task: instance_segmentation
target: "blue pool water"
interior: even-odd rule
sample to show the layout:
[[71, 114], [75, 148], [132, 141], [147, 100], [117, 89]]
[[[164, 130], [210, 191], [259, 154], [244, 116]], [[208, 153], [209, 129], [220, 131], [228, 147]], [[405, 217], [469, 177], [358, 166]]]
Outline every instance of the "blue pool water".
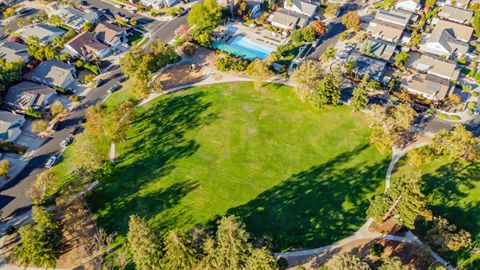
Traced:
[[245, 37], [241, 36], [238, 36], [228, 43], [225, 43], [216, 41], [211, 44], [215, 48], [243, 58], [252, 60], [256, 58], [265, 59], [271, 54], [273, 50], [264, 46], [258, 44]]

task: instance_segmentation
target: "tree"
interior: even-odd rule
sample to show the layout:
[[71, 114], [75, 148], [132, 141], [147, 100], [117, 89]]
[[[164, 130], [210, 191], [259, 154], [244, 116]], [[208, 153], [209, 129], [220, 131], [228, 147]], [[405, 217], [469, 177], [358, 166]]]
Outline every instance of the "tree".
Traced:
[[328, 2], [326, 7], [325, 10], [325, 15], [328, 17], [332, 17], [336, 16], [336, 15], [340, 8], [340, 4], [333, 2]]
[[395, 5], [395, 0], [384, 0], [383, 4], [384, 8], [388, 9], [392, 9]]
[[114, 142], [118, 142], [121, 140], [125, 140], [126, 134], [128, 127], [132, 120], [133, 116], [132, 112], [134, 108], [134, 104], [130, 101], [124, 101], [118, 105], [116, 110], [107, 114], [106, 118], [104, 120], [104, 124], [106, 135]]
[[57, 100], [51, 105], [50, 109], [52, 117], [53, 116], [59, 115], [59, 114], [63, 113], [64, 109], [64, 105], [58, 100]]
[[409, 58], [410, 56], [408, 52], [404, 51], [403, 51], [399, 53], [395, 56], [395, 65], [397, 65], [399, 67], [403, 67], [405, 63]]
[[325, 23], [319, 20], [312, 20], [309, 24], [309, 25], [316, 33], [316, 34], [321, 36], [326, 34], [328, 29], [327, 28], [325, 25]]
[[73, 149], [73, 154], [76, 158], [75, 160], [78, 167], [83, 169], [89, 172], [95, 172], [101, 168], [106, 157], [104, 152], [97, 146], [99, 144], [98, 139], [95, 138], [84, 133], [77, 136], [75, 140], [75, 146]]
[[178, 233], [174, 231], [170, 231], [167, 236], [165, 240], [164, 247], [164, 256], [162, 262], [162, 269], [170, 270], [185, 269], [192, 269], [196, 262], [194, 255], [191, 249], [186, 245], [185, 241]]
[[473, 18], [472, 23], [473, 28], [474, 28], [476, 36], [479, 36], [480, 34], [480, 11], [476, 11]]
[[375, 124], [372, 128], [371, 133], [369, 139], [371, 144], [373, 144], [377, 149], [380, 153], [385, 154], [390, 153], [392, 148], [393, 143], [392, 141], [381, 125], [377, 124]]
[[369, 265], [365, 262], [362, 261], [358, 256], [349, 254], [342, 254], [338, 255], [334, 255], [330, 261], [326, 264], [327, 268], [333, 270], [353, 270], [351, 269], [360, 270], [370, 270], [370, 269]]
[[105, 125], [106, 113], [104, 109], [101, 104], [96, 104], [98, 105], [91, 106], [87, 108], [86, 113], [86, 123], [84, 124], [85, 128], [85, 133], [89, 135], [97, 138], [101, 138], [106, 134]]
[[14, 258], [20, 260], [21, 264], [25, 266], [32, 264], [36, 266], [53, 268], [60, 253], [60, 235], [56, 225], [53, 220], [52, 215], [43, 208], [37, 206], [33, 206], [32, 211], [33, 219], [36, 224], [32, 225], [28, 224], [20, 228], [19, 232], [20, 236], [20, 242], [14, 251]]
[[349, 29], [357, 31], [359, 30], [360, 22], [360, 18], [357, 13], [358, 12], [351, 11], [342, 16], [342, 24], [344, 24], [345, 25], [347, 29]]
[[10, 169], [10, 162], [8, 160], [4, 159], [0, 161], [0, 176], [6, 176], [8, 173]]
[[356, 66], [356, 62], [354, 61], [346, 61], [343, 66], [345, 70], [344, 74], [349, 77], [354, 77], [354, 76], [353, 72]]
[[453, 93], [455, 94], [452, 94], [448, 96], [448, 100], [453, 104], [460, 104], [461, 100], [461, 99], [460, 95]]
[[372, 42], [370, 40], [366, 40], [363, 44], [362, 49], [361, 47], [361, 52], [362, 54], [371, 55], [372, 47]]
[[383, 260], [382, 264], [378, 268], [378, 270], [403, 270], [404, 268], [402, 262], [399, 257], [394, 256], [392, 257], [388, 257], [384, 259]]
[[431, 212], [427, 209], [425, 195], [423, 194], [419, 183], [420, 179], [420, 175], [416, 174], [407, 174], [409, 175], [404, 175], [393, 182], [391, 187], [383, 194], [374, 198], [367, 210], [367, 216], [372, 217], [379, 222], [383, 222], [387, 217], [394, 216], [398, 216], [398, 222], [413, 230], [415, 220], [420, 216], [430, 219]]
[[328, 47], [325, 52], [321, 55], [320, 60], [323, 62], [325, 62], [335, 57], [336, 52], [335, 48], [331, 47]]
[[13, 84], [20, 80], [21, 78], [24, 66], [25, 66], [23, 62], [19, 61], [20, 62], [7, 62], [4, 58], [0, 58], [0, 92], [4, 92], [9, 87]]
[[254, 249], [251, 254], [248, 258], [245, 265], [244, 270], [275, 270], [277, 269], [275, 260], [269, 251], [265, 248], [261, 248], [259, 249]]
[[134, 262], [137, 270], [151, 270], [158, 269], [160, 265], [161, 249], [158, 239], [153, 231], [144, 219], [136, 215], [131, 215], [129, 219], [129, 229], [127, 235], [128, 246], [131, 253], [133, 262]]
[[351, 104], [353, 110], [356, 111], [360, 111], [366, 108], [368, 103], [367, 85], [369, 80], [369, 79], [368, 75], [365, 75], [362, 80], [353, 90], [353, 95], [351, 99], [350, 100], [350, 106]]
[[464, 126], [459, 124], [455, 126], [455, 127], [452, 131], [448, 131], [444, 129], [437, 132], [433, 138], [432, 143], [430, 146], [437, 155], [445, 154], [450, 156], [467, 160], [472, 160], [477, 159], [480, 155], [478, 148], [480, 143], [480, 139], [474, 136], [470, 131], [466, 130]]
[[48, 127], [48, 123], [44, 120], [37, 120], [33, 122], [32, 125], [31, 130], [32, 128], [32, 132], [39, 133], [46, 131]]
[[316, 38], [316, 33], [313, 27], [308, 26], [301, 29], [302, 39], [307, 42], [311, 42], [315, 40]]
[[49, 23], [55, 26], [59, 26], [63, 24], [63, 22], [62, 18], [57, 15], [53, 15], [48, 19]]
[[457, 251], [465, 247], [469, 247], [472, 242], [470, 233], [462, 229], [458, 230], [456, 226], [452, 224], [449, 224], [448, 220], [440, 217], [434, 217], [433, 219], [431, 228], [427, 232], [426, 236], [430, 243], [433, 245], [440, 247], [440, 251], [444, 252], [453, 251]]
[[94, 26], [95, 25], [91, 22], [85, 22], [83, 25], [83, 30], [84, 32], [88, 32], [92, 30]]
[[189, 25], [193, 30], [193, 38], [202, 46], [208, 45], [210, 42], [209, 34], [214, 28], [220, 24], [222, 16], [222, 7], [218, 5], [215, 0], [206, 0], [192, 6], [188, 16], [187, 21]]
[[271, 72], [268, 64], [258, 58], [251, 62], [247, 69], [247, 73], [252, 77], [254, 85], [254, 89], [261, 90], [265, 81], [271, 74]]
[[230, 270], [241, 269], [249, 257], [252, 247], [248, 241], [249, 235], [245, 229], [245, 225], [235, 216], [228, 216], [221, 219], [219, 223], [216, 235], [217, 244], [216, 251], [220, 268], [217, 269], [232, 269]]
[[311, 93], [310, 99], [316, 107], [322, 107], [326, 105], [337, 105], [340, 100], [340, 88], [336, 78], [334, 74], [330, 73], [325, 76], [325, 77], [320, 83], [316, 89]]
[[243, 18], [247, 16], [249, 11], [248, 5], [246, 1], [245, 0], [241, 0], [236, 3], [236, 15], [241, 18]]
[[294, 82], [296, 91], [302, 101], [309, 97], [312, 92], [317, 88], [321, 81], [322, 73], [323, 75], [323, 70], [320, 62], [313, 60], [305, 60], [300, 66], [293, 71], [292, 76], [292, 81]]
[[51, 189], [55, 185], [56, 181], [56, 175], [54, 171], [52, 170], [46, 170], [36, 175], [35, 181], [33, 183], [28, 193], [34, 204], [38, 204], [42, 203], [45, 198], [45, 196]]
[[303, 38], [301, 30], [295, 30], [293, 31], [292, 31], [290, 36], [291, 40], [295, 43], [299, 43], [302, 42]]
[[431, 148], [432, 147], [421, 147], [423, 148], [418, 148], [410, 150], [407, 155], [410, 165], [415, 166], [413, 167], [418, 167], [426, 163], [431, 161], [433, 158], [434, 154]]
[[14, 15], [16, 12], [14, 8], [10, 7], [6, 8], [3, 12], [4, 19], [5, 18], [7, 18]]
[[425, 3], [425, 7], [432, 8], [435, 6], [437, 0], [426, 0]]

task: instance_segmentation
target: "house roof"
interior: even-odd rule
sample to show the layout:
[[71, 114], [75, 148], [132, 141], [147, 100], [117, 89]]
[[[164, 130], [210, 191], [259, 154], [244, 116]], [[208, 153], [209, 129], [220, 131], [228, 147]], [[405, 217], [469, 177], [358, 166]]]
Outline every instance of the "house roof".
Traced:
[[473, 11], [461, 8], [444, 5], [438, 14], [439, 17], [442, 17], [448, 19], [460, 21], [465, 22], [470, 22], [473, 16]]
[[4, 134], [8, 132], [12, 124], [13, 123], [19, 119], [24, 118], [22, 115], [20, 115], [5, 111], [0, 111], [0, 134]]
[[318, 7], [317, 5], [304, 1], [298, 0], [294, 0], [293, 3], [294, 6], [298, 8], [301, 12], [307, 15], [312, 16], [314, 15]]
[[47, 83], [51, 85], [61, 85], [71, 75], [74, 70], [73, 66], [66, 63], [55, 60], [48, 60], [41, 63], [33, 70], [32, 75], [32, 79]]
[[84, 32], [78, 35], [67, 43], [65, 44], [69, 46], [79, 54], [83, 56], [87, 56], [94, 55], [98, 54], [101, 51], [105, 49], [110, 48], [106, 45], [105, 45], [96, 39], [96, 38], [92, 33], [88, 32]]
[[435, 26], [434, 31], [438, 29], [446, 29], [450, 31], [450, 32], [456, 39], [467, 42], [470, 41], [472, 35], [474, 30], [472, 27], [457, 23], [445, 20], [438, 20], [437, 24]]
[[438, 43], [450, 53], [455, 52], [459, 54], [463, 54], [467, 53], [469, 48], [469, 44], [465, 42], [456, 39], [454, 31], [451, 29], [447, 28], [435, 27], [432, 33], [428, 39], [426, 43]]
[[117, 40], [121, 38], [117, 36], [126, 30], [123, 28], [113, 24], [106, 22], [100, 22], [95, 28], [94, 32], [96, 33], [96, 38], [101, 41], [104, 42], [111, 44], [117, 41]]
[[460, 70], [455, 62], [424, 54], [411, 53], [409, 58], [405, 64], [406, 68], [414, 69], [420, 71], [429, 73], [455, 81], [459, 78]]
[[17, 84], [10, 87], [7, 91], [4, 102], [12, 104], [16, 104], [23, 108], [38, 106], [42, 105], [46, 95], [56, 92], [55, 90], [47, 86], [42, 85], [35, 83], [27, 81], [22, 82]]
[[370, 52], [367, 52], [378, 58], [388, 61], [391, 59], [395, 51], [396, 47], [396, 45], [388, 42], [376, 39], [371, 38], [367, 38], [361, 47], [359, 47], [363, 49], [367, 44], [368, 43], [370, 47]]
[[82, 28], [84, 23], [87, 22], [94, 22], [98, 17], [98, 13], [94, 12], [87, 13], [69, 6], [68, 6], [61, 8], [58, 12], [58, 16], [60, 16], [63, 20], [65, 24], [76, 29], [78, 29]]
[[434, 99], [439, 100], [443, 99], [450, 94], [450, 93], [454, 88], [454, 84], [449, 81], [450, 80], [440, 78], [433, 75], [427, 74], [418, 74], [414, 75], [410, 75], [402, 77], [401, 82], [401, 86], [407, 89], [426, 94], [432, 96]]
[[50, 43], [54, 37], [63, 35], [66, 31], [62, 29], [46, 24], [40, 23], [42, 24], [39, 24], [27, 26], [19, 30], [18, 33], [24, 38], [32, 37], [36, 37], [45, 43]]
[[6, 42], [1, 44], [0, 45], [0, 57], [4, 58], [7, 61], [23, 61], [24, 57], [26, 57], [29, 55], [27, 51], [27, 46], [23, 44], [16, 42]]
[[386, 39], [395, 41], [400, 39], [404, 31], [405, 27], [395, 24], [389, 23], [385, 21], [374, 19], [375, 20], [371, 21], [368, 27], [368, 31], [370, 31], [374, 36], [378, 36], [382, 37]]
[[412, 14], [404, 11], [398, 10], [384, 10], [382, 9], [376, 12], [375, 19], [378, 20], [393, 24], [399, 25], [405, 27], [409, 22], [412, 17]]
[[356, 63], [356, 68], [355, 66], [356, 73], [360, 75], [364, 75], [368, 74], [370, 78], [371, 79], [379, 81], [383, 79], [383, 76], [387, 63], [386, 61], [381, 60], [371, 57], [359, 54], [355, 54], [357, 55], [353, 55], [353, 59]]
[[286, 27], [293, 28], [298, 25], [302, 25], [308, 20], [308, 16], [294, 12], [287, 12], [289, 11], [282, 9], [280, 9], [272, 13], [270, 20], [273, 23], [275, 23], [283, 25]]

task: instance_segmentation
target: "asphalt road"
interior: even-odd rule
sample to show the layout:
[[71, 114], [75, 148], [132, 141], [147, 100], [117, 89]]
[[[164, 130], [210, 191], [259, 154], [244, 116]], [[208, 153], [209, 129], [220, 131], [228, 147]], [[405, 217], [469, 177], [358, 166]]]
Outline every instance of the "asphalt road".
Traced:
[[26, 193], [35, 179], [35, 175], [42, 171], [46, 162], [51, 155], [58, 154], [61, 150], [60, 143], [64, 138], [68, 137], [71, 130], [80, 124], [80, 120], [85, 117], [85, 109], [89, 106], [102, 101], [107, 95], [107, 89], [113, 85], [118, 83], [118, 79], [121, 73], [118, 67], [112, 71], [112, 75], [107, 80], [101, 87], [95, 88], [90, 91], [79, 106], [69, 114], [63, 122], [59, 131], [54, 132], [40, 148], [36, 150], [35, 155], [22, 172], [0, 189], [0, 205], [5, 217], [12, 214], [17, 215], [30, 208], [31, 202]]
[[27, 9], [23, 14], [19, 14], [5, 20], [1, 20], [0, 34], [4, 35], [7, 28], [11, 30], [11, 31], [15, 31], [19, 29], [17, 25], [17, 23], [22, 19], [24, 19], [31, 16], [42, 13], [47, 13], [43, 10], [34, 8]]

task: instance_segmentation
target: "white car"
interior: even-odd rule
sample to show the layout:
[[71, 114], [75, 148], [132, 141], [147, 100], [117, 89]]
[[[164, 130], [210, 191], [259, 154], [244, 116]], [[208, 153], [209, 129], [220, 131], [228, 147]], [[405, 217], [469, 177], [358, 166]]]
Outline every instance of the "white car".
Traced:
[[68, 137], [63, 140], [62, 141], [60, 144], [60, 146], [64, 148], [65, 147], [69, 145], [73, 140], [73, 137]]
[[54, 167], [53, 166], [57, 160], [57, 157], [55, 156], [51, 156], [46, 163], [45, 167], [48, 168]]

